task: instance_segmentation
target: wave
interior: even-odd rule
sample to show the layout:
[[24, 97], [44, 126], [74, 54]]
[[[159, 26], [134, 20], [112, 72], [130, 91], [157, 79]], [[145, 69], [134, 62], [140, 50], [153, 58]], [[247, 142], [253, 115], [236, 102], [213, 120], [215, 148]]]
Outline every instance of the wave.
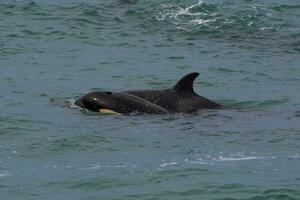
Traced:
[[283, 5], [278, 5], [273, 7], [274, 10], [276, 11], [283, 12], [287, 12], [294, 11], [299, 12], [300, 8], [300, 5], [299, 4], [295, 5], [287, 5], [281, 4]]
[[174, 25], [178, 29], [185, 30], [191, 32], [200, 31], [215, 32], [228, 30], [235, 31], [251, 32], [258, 31], [278, 31], [281, 27], [280, 19], [276, 17], [273, 10], [263, 6], [259, 5], [243, 5], [238, 8], [234, 7], [230, 4], [223, 3], [215, 4], [210, 4], [200, 1], [198, 3], [185, 7], [181, 7], [176, 5], [170, 4], [162, 4], [161, 10], [156, 18], [159, 21], [163, 21], [168, 22]]

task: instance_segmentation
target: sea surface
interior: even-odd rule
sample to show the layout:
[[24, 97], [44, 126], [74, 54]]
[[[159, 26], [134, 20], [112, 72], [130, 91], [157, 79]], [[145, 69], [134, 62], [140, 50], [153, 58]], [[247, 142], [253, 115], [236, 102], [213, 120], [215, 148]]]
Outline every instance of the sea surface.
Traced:
[[[0, 7], [0, 200], [211, 200], [300, 200], [300, 0], [294, 0], [152, 0], [2, 0]], [[117, 115], [102, 115], [82, 110], [74, 105], [75, 99], [89, 92], [100, 90], [163, 89], [171, 87], [184, 75], [191, 72], [200, 72], [195, 84], [195, 91], [201, 95], [222, 104], [225, 108], [218, 110], [203, 110], [190, 114], [127, 116]]]

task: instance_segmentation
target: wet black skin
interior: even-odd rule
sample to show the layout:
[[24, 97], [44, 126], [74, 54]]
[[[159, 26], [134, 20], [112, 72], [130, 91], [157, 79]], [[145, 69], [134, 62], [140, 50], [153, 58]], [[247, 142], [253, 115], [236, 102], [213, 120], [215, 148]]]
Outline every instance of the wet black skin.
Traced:
[[195, 111], [199, 109], [214, 109], [219, 108], [222, 106], [214, 102], [205, 98], [200, 96], [194, 92], [193, 85], [194, 81], [199, 74], [200, 73], [192, 73], [185, 76], [177, 82], [177, 84], [172, 88], [164, 90], [143, 90], [125, 91], [125, 92], [139, 97], [147, 100], [166, 109], [167, 110], [173, 112], [182, 112], [186, 113]]
[[86, 95], [82, 98], [76, 101], [75, 104], [79, 106], [87, 109], [92, 111], [99, 112], [99, 109], [108, 109], [118, 113], [126, 114], [131, 113], [137, 113], [160, 114], [165, 114], [169, 112], [161, 107], [141, 98], [126, 93], [114, 92], [104, 91], [106, 92], [93, 92]]
[[216, 109], [221, 107], [221, 105], [217, 103], [200, 96], [194, 92], [193, 85], [194, 81], [200, 73], [190, 73], [185, 76], [179, 80], [175, 86], [169, 89], [161, 90], [140, 90], [126, 91], [118, 93], [106, 92], [93, 92], [88, 94], [81, 99], [77, 100], [75, 103], [79, 106], [93, 111], [97, 111], [101, 108], [109, 109], [119, 113], [129, 113], [134, 112], [154, 114], [175, 113], [177, 112], [188, 113], [195, 111], [199, 109]]

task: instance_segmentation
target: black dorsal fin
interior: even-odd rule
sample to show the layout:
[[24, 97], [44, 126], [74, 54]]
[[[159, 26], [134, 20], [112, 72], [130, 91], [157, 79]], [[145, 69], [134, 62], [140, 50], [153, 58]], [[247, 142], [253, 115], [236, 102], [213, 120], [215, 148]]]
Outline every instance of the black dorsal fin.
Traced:
[[198, 77], [199, 73], [195, 72], [188, 74], [181, 78], [176, 84], [173, 88], [174, 90], [179, 91], [184, 91], [192, 93], [194, 93], [193, 84], [195, 79]]

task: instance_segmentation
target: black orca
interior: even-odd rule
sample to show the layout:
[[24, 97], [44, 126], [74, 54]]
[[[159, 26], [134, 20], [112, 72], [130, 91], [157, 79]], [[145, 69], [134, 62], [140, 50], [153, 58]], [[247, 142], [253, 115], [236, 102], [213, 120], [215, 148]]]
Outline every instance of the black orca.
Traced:
[[76, 101], [75, 104], [79, 106], [95, 112], [100, 112], [104, 114], [122, 113], [123, 114], [133, 113], [163, 114], [169, 113], [167, 110], [159, 106], [139, 97], [127, 93], [106, 91], [104, 92], [93, 92], [86, 95], [82, 98]]
[[199, 73], [191, 73], [186, 75], [178, 81], [174, 87], [163, 90], [135, 90], [119, 92], [93, 92], [86, 95], [82, 98], [76, 101], [75, 104], [88, 110], [106, 113], [147, 113], [151, 114], [178, 113], [189, 113], [201, 109], [213, 109], [220, 108], [221, 105], [198, 95], [194, 91], [193, 84]]

